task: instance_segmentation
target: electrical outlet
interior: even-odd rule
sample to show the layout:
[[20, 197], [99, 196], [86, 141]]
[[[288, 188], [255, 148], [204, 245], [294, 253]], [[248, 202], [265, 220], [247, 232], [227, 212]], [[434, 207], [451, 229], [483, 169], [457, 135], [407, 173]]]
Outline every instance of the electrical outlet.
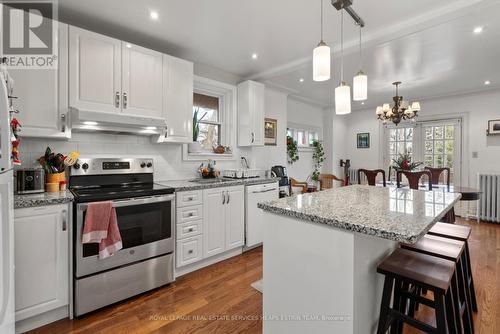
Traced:
[[477, 151], [473, 151], [472, 154], [472, 158], [477, 159], [478, 157], [478, 152]]

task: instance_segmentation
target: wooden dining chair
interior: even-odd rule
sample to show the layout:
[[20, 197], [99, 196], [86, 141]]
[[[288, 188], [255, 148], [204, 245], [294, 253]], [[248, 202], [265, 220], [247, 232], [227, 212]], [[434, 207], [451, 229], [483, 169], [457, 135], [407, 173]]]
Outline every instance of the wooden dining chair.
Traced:
[[425, 170], [423, 171], [414, 172], [408, 171], [397, 171], [397, 187], [400, 188], [401, 184], [401, 175], [404, 175], [408, 180], [409, 186], [410, 188], [415, 190], [419, 190], [419, 182], [421, 178], [425, 175], [427, 175], [429, 182], [428, 181], [429, 190], [432, 190], [431, 173], [430, 171]]
[[320, 188], [321, 190], [334, 188], [333, 187], [334, 183], [332, 182], [336, 181], [341, 182], [341, 186], [343, 186], [345, 181], [343, 179], [339, 179], [339, 178], [332, 174], [320, 174], [319, 177]]
[[289, 179], [290, 181], [290, 194], [294, 193], [292, 191], [293, 187], [302, 188], [301, 193], [307, 193], [308, 185], [308, 183], [306, 182], [297, 181], [296, 179], [290, 177]]
[[361, 173], [365, 174], [365, 175], [367, 179], [368, 185], [373, 186], [377, 185], [376, 184], [376, 178], [379, 173], [381, 173], [383, 178], [383, 186], [386, 187], [386, 175], [384, 170], [382, 169], [371, 170], [363, 169], [358, 169], [357, 175], [358, 177], [358, 184], [361, 184]]
[[445, 178], [446, 176], [446, 184], [449, 188], [450, 186], [450, 179], [451, 177], [450, 172], [450, 168], [447, 167], [441, 168], [427, 167], [426, 165], [425, 170], [426, 170], [430, 171], [432, 184], [436, 184], [435, 185], [439, 184], [440, 177], [442, 173], [446, 171]]

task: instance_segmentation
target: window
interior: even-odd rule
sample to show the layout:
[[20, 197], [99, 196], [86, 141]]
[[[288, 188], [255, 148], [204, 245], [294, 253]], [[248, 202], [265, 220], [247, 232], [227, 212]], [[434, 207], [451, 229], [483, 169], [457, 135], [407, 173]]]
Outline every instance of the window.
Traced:
[[389, 128], [389, 160], [392, 165], [393, 160], [397, 158], [399, 154], [403, 154], [407, 153], [413, 158], [413, 141], [414, 127], [401, 127], [397, 128]]
[[[424, 125], [422, 127], [424, 135], [424, 159], [423, 159], [425, 166], [440, 168], [445, 167], [450, 168], [450, 174], [454, 175], [455, 145], [455, 124]], [[444, 179], [444, 173], [440, 176]], [[443, 179], [439, 181], [444, 183]]]
[[321, 129], [312, 127], [305, 128], [304, 126], [297, 125], [293, 124], [289, 124], [289, 126], [287, 129], [287, 135], [293, 138], [297, 143], [298, 148], [312, 148], [315, 140], [320, 140]]
[[[193, 100], [193, 123], [196, 123], [198, 127], [198, 133], [197, 140], [201, 145], [202, 149], [205, 151], [211, 151], [214, 146], [221, 144], [221, 119], [219, 111], [220, 109], [220, 104], [219, 97], [202, 94], [198, 93], [194, 93]], [[195, 125], [194, 125], [196, 131]]]

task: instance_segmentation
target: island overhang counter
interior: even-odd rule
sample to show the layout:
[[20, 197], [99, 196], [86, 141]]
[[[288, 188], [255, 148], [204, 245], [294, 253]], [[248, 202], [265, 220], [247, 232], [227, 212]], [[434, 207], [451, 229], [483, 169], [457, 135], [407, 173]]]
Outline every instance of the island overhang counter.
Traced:
[[297, 333], [375, 333], [384, 278], [376, 272], [377, 264], [395, 248], [399, 242], [415, 243], [455, 205], [461, 195], [439, 191], [427, 191], [355, 185], [294, 196], [267, 203], [259, 203], [259, 207], [264, 211], [263, 290], [263, 330], [265, 334]]

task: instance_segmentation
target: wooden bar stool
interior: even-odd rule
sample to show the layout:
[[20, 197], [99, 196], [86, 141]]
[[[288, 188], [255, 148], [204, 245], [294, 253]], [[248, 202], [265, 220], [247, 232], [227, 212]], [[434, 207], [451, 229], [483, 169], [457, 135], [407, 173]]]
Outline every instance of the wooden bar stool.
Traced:
[[365, 174], [367, 181], [368, 185], [373, 186], [377, 185], [376, 184], [376, 178], [379, 173], [383, 174], [382, 175], [383, 182], [383, 186], [386, 187], [386, 182], [385, 171], [382, 169], [371, 170], [363, 169], [358, 169], [357, 175], [358, 177], [358, 184], [361, 184], [361, 173]]
[[419, 190], [419, 183], [420, 179], [424, 176], [427, 176], [429, 181], [428, 186], [428, 190], [432, 190], [431, 173], [430, 171], [425, 171], [427, 170], [414, 172], [408, 171], [403, 171], [399, 170], [398, 169], [396, 178], [397, 180], [397, 187], [399, 188], [401, 187], [400, 182], [401, 184], [401, 175], [403, 175], [407, 178], [409, 186], [410, 189]]
[[[466, 266], [465, 243], [462, 241], [449, 239], [432, 235], [425, 235], [415, 245], [402, 244], [401, 247], [408, 250], [428, 255], [447, 260], [452, 261], [456, 264], [455, 274], [452, 279], [452, 284], [457, 287], [460, 304], [459, 312], [457, 313], [458, 317], [456, 320], [459, 324], [463, 323], [464, 333], [474, 333], [471, 303], [471, 296], [466, 271]], [[410, 307], [410, 312], [414, 311]]]
[[471, 302], [473, 311], [476, 312], [478, 311], [477, 301], [473, 278], [472, 267], [469, 250], [468, 242], [471, 232], [471, 228], [467, 226], [459, 225], [455, 225], [443, 223], [437, 223], [429, 230], [428, 234], [461, 241], [465, 243], [466, 266], [467, 272], [468, 282], [471, 294]]
[[[460, 333], [456, 320], [455, 304], [458, 308], [458, 299], [453, 295], [452, 281], [455, 271], [455, 262], [404, 249], [398, 248], [377, 266], [377, 272], [385, 275], [384, 287], [382, 297], [377, 334], [385, 333], [390, 328], [392, 333], [402, 333], [403, 322], [427, 333]], [[414, 318], [408, 310], [408, 300], [410, 304], [418, 302], [435, 309], [436, 328]], [[428, 289], [434, 293], [434, 300], [430, 300], [415, 293], [416, 289]], [[391, 307], [391, 297], [394, 292], [393, 302]]]

